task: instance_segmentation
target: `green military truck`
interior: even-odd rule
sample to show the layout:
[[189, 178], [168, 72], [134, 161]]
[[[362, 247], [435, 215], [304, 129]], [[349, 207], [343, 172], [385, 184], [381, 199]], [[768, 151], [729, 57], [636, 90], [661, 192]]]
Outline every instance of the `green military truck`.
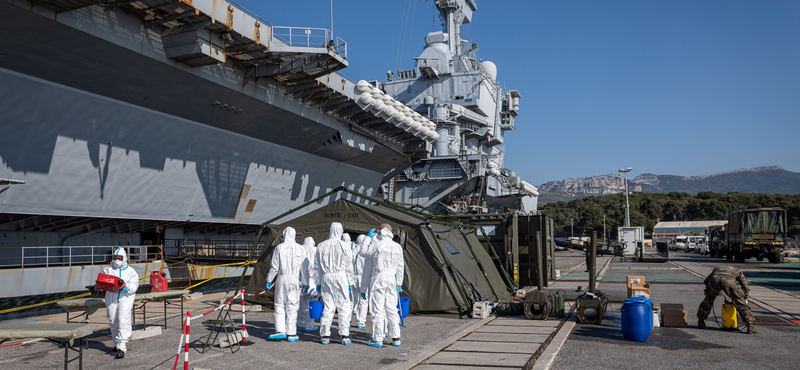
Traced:
[[728, 222], [725, 233], [725, 247], [726, 259], [741, 263], [750, 258], [754, 257], [761, 262], [766, 256], [770, 263], [781, 263], [781, 253], [784, 249], [787, 233], [786, 210], [779, 208], [760, 208], [748, 209], [731, 213], [726, 216]]
[[711, 257], [720, 258], [725, 257], [725, 225], [716, 225], [714, 226], [710, 226], [707, 233], [709, 246], [710, 255]]

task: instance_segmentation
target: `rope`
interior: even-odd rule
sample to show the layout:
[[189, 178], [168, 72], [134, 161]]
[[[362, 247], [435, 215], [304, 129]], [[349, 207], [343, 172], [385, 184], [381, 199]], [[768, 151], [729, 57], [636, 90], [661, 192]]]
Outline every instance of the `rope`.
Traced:
[[246, 261], [244, 262], [240, 262], [225, 264], [209, 266], [194, 266], [196, 267], [189, 266], [188, 268], [193, 271], [210, 268], [220, 267], [233, 266], [243, 266], [249, 264], [253, 264], [257, 262], [258, 261]]
[[39, 303], [18, 307], [13, 308], [0, 311], [0, 315], [1, 314], [23, 310], [25, 309], [37, 307], [54, 303], [66, 300], [70, 300], [72, 299], [85, 297], [90, 295], [92, 293], [85, 293], [79, 295], [73, 296], [66, 298], [58, 299], [50, 301]]
[[217, 275], [205, 280], [198, 283], [190, 286], [186, 288], [186, 290], [190, 290], [195, 287], [205, 283], [211, 280], [215, 279], [219, 277], [227, 274], [231, 272], [236, 271], [236, 269], [233, 269], [228, 271]]

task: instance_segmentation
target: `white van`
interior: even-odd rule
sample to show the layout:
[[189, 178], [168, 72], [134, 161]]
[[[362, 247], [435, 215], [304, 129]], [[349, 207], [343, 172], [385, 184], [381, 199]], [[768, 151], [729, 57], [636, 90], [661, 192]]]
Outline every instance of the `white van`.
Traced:
[[686, 247], [686, 242], [687, 236], [676, 236], [673, 243], [675, 250], [684, 250]]

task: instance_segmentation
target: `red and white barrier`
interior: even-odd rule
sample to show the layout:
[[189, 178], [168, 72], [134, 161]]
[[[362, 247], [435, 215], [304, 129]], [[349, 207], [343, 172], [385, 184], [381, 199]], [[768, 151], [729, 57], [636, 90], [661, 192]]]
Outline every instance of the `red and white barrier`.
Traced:
[[185, 343], [184, 356], [185, 354], [184, 361], [184, 370], [188, 370], [189, 369], [188, 365], [189, 355], [190, 332], [191, 315], [189, 311], [187, 311], [187, 319], [185, 331]]
[[[222, 309], [235, 300], [240, 298], [242, 305], [242, 341], [246, 342], [247, 335], [246, 326], [246, 314], [244, 296], [255, 296], [264, 294], [266, 290], [256, 294], [246, 294], [242, 288], [238, 294], [219, 306], [201, 315], [192, 317], [188, 311], [185, 318], [180, 341], [173, 370], [177, 370], [177, 365], [180, 355], [182, 345], [184, 349], [184, 370], [188, 370], [188, 357], [190, 337], [190, 324], [192, 320], [196, 320]], [[23, 343], [13, 344], [18, 345]]]
[[246, 342], [247, 341], [246, 320], [245, 303], [244, 296], [244, 291], [242, 288], [240, 291], [241, 302], [242, 324], [242, 342]]
[[13, 346], [23, 345], [36, 342], [45, 340], [47, 338], [39, 338], [30, 340], [27, 341], [10, 344], [0, 346], [0, 348], [12, 347]]

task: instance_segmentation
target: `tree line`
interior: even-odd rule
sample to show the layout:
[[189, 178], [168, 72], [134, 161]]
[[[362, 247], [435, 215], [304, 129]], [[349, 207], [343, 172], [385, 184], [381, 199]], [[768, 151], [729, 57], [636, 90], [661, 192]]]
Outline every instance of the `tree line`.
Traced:
[[[644, 226], [646, 235], [651, 235], [657, 222], [662, 221], [691, 221], [724, 220], [726, 214], [742, 209], [765, 207], [780, 207], [787, 211], [788, 238], [800, 238], [800, 194], [793, 195], [733, 192], [722, 194], [711, 192], [701, 192], [696, 195], [682, 192], [660, 193], [646, 193], [642, 192], [629, 194], [631, 226]], [[574, 234], [591, 235], [591, 231], [596, 231], [598, 236], [603, 235], [603, 219], [605, 214], [605, 225], [612, 239], [617, 237], [617, 228], [624, 225], [626, 199], [624, 193], [600, 196], [591, 196], [580, 199], [545, 204], [539, 207], [540, 212], [546, 216], [554, 219], [556, 231], [571, 233], [571, 226]]]

